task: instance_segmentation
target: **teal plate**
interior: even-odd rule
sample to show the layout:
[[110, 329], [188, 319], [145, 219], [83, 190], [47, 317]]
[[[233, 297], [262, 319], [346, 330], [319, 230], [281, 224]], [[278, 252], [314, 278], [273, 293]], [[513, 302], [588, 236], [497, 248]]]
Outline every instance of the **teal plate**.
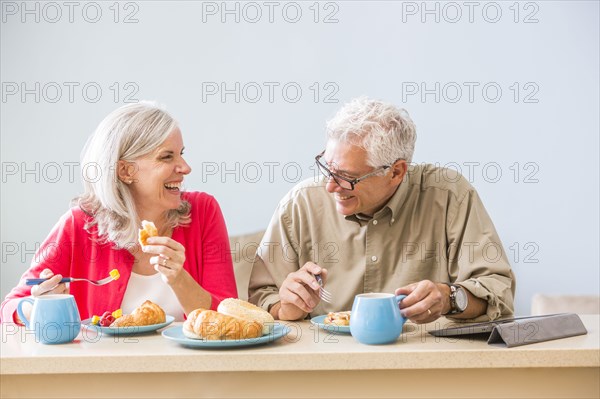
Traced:
[[285, 336], [291, 331], [290, 327], [283, 325], [279, 323], [275, 323], [272, 333], [267, 334], [257, 338], [236, 340], [212, 340], [192, 339], [185, 336], [182, 331], [182, 326], [174, 326], [162, 332], [163, 337], [178, 343], [186, 347], [195, 348], [220, 348], [239, 347], [260, 345], [273, 342]]
[[350, 326], [340, 326], [328, 324], [325, 324], [324, 321], [327, 315], [322, 315], [314, 317], [310, 320], [312, 324], [317, 326], [322, 329], [328, 332], [344, 334], [350, 334]]
[[98, 332], [102, 334], [115, 335], [133, 335], [137, 334], [146, 333], [158, 330], [165, 327], [169, 325], [174, 321], [174, 317], [166, 314], [166, 321], [162, 323], [144, 326], [137, 326], [115, 327], [102, 327], [98, 325], [91, 325], [91, 318], [82, 321], [82, 327], [90, 329]]

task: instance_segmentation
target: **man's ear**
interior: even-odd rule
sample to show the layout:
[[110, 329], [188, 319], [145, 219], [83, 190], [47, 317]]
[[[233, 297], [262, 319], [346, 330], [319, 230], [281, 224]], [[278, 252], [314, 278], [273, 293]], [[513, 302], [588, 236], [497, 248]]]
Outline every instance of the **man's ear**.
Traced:
[[406, 161], [402, 159], [398, 159], [391, 167], [392, 175], [392, 180], [397, 183], [400, 184], [403, 180], [406, 174], [408, 169], [408, 165]]
[[117, 164], [117, 175], [119, 179], [123, 182], [127, 184], [132, 184], [135, 180], [135, 175], [137, 171], [137, 166], [134, 162], [130, 162], [122, 160], [119, 160]]

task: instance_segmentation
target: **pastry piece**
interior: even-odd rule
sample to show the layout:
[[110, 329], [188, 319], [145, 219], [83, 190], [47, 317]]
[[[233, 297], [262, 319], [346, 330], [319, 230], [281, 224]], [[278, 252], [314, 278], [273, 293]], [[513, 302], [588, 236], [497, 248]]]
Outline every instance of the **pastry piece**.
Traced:
[[116, 319], [110, 326], [116, 327], [143, 326], [157, 324], [166, 322], [166, 315], [163, 309], [156, 304], [148, 300], [146, 300], [142, 305], [138, 307], [130, 314], [124, 315]]
[[344, 311], [342, 312], [329, 312], [324, 320], [324, 324], [336, 325], [341, 326], [349, 326], [350, 322], [350, 318], [351, 312], [349, 311]]
[[212, 340], [232, 340], [256, 338], [262, 336], [263, 326], [260, 322], [246, 320], [222, 314], [213, 310], [197, 309], [188, 314], [187, 320], [184, 322], [182, 330], [184, 335], [189, 338], [195, 339]]
[[142, 224], [142, 229], [139, 229], [139, 242], [141, 246], [143, 246], [147, 245], [147, 238], [149, 237], [156, 236], [158, 235], [158, 231], [156, 227], [153, 222], [144, 220], [140, 223]]
[[263, 326], [263, 335], [268, 334], [273, 327], [275, 321], [272, 315], [268, 312], [248, 302], [234, 298], [228, 298], [219, 303], [217, 310], [218, 312], [227, 315], [250, 321], [259, 321]]

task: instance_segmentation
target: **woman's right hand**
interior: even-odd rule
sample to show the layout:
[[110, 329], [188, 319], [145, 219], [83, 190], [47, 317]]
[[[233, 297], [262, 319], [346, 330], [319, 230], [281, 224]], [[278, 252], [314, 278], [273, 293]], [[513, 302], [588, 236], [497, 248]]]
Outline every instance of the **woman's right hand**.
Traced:
[[35, 297], [47, 294], [68, 294], [69, 290], [66, 285], [66, 283], [59, 283], [62, 278], [60, 274], [55, 275], [50, 269], [44, 269], [39, 276], [41, 278], [47, 278], [48, 280], [38, 285], [33, 286], [31, 289], [31, 295]]

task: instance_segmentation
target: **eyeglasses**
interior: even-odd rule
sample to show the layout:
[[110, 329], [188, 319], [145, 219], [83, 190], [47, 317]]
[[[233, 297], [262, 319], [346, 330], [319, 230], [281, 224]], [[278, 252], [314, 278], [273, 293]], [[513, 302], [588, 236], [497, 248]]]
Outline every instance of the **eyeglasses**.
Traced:
[[326, 165], [320, 161], [323, 156], [325, 151], [316, 156], [315, 160], [319, 170], [327, 179], [331, 178], [335, 181], [337, 185], [346, 190], [354, 190], [355, 185], [361, 181], [391, 167], [391, 165], [382, 166], [369, 173], [358, 178], [353, 179], [349, 179], [341, 176], [330, 171]]

